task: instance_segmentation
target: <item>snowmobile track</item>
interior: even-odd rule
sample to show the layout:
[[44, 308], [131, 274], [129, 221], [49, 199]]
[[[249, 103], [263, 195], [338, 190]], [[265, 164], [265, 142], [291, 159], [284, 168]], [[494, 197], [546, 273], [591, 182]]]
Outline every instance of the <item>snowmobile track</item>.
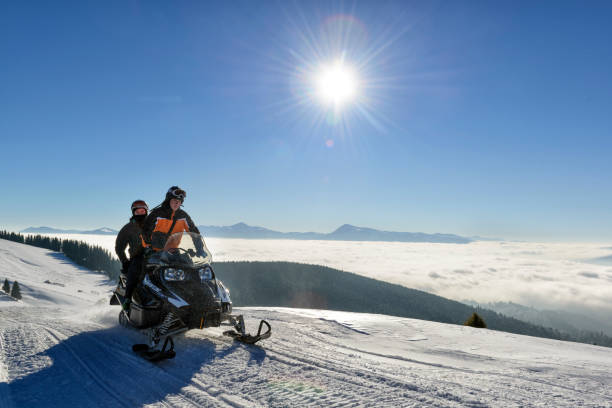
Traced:
[[435, 404], [436, 400], [440, 402], [457, 402], [457, 396], [439, 395], [438, 388], [425, 387], [408, 382], [399, 380], [396, 376], [383, 375], [379, 373], [375, 375], [365, 372], [356, 371], [354, 366], [347, 365], [342, 362], [322, 359], [313, 356], [301, 357], [296, 357], [295, 352], [283, 352], [275, 350], [271, 352], [278, 356], [267, 356], [272, 360], [294, 367], [301, 367], [313, 366], [317, 369], [326, 373], [327, 379], [332, 378], [339, 383], [353, 385], [352, 392], [360, 396], [360, 400], [367, 400], [374, 389], [386, 388], [382, 392], [383, 396], [378, 401], [382, 405], [391, 404], [387, 406], [401, 406], [401, 403], [406, 403], [406, 399], [410, 398], [421, 403]]

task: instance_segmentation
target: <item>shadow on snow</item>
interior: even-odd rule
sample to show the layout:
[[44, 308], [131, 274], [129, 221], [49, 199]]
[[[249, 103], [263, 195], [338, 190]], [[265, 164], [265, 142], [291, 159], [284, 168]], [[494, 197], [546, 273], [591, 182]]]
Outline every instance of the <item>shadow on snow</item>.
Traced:
[[[0, 383], [0, 405], [8, 407], [90, 407], [139, 406], [157, 402], [169, 395], [181, 393], [181, 389], [191, 384], [193, 378], [204, 366], [225, 358], [239, 349], [249, 353], [249, 365], [256, 364], [261, 365], [266, 356], [266, 351], [256, 346], [245, 346], [236, 342], [216, 344], [208, 339], [179, 336], [176, 340], [177, 355], [175, 359], [154, 363], [146, 361], [131, 352], [131, 344], [144, 341], [144, 336], [136, 332], [117, 327], [106, 329], [79, 333], [62, 341], [41, 353], [29, 357], [19, 365], [22, 369], [48, 356], [50, 361], [46, 367], [9, 383]], [[212, 387], [217, 384], [205, 384]]]

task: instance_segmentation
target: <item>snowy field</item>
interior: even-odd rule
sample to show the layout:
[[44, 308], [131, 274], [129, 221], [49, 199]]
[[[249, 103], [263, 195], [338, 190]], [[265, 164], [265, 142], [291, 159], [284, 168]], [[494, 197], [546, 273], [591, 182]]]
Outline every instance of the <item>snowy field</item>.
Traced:
[[[273, 326], [273, 336], [256, 347], [234, 343], [217, 329], [190, 332], [176, 341], [177, 358], [154, 365], [137, 357], [130, 352], [130, 344], [143, 341], [139, 332], [119, 327], [116, 321], [118, 307], [107, 306], [112, 287], [102, 276], [79, 269], [60, 254], [0, 239], [0, 279], [19, 280], [24, 300], [17, 302], [0, 295], [0, 407], [132, 407], [136, 406], [177, 407], [339, 406], [426, 407], [612, 407], [612, 349], [403, 318], [341, 312], [272, 308], [250, 308], [242, 310], [251, 324], [263, 317]], [[234, 250], [245, 244], [228, 240], [211, 240], [211, 247], [220, 252]], [[532, 254], [533, 262], [545, 262], [550, 253], [542, 249], [543, 255]], [[365, 259], [370, 246], [364, 244], [360, 259]], [[258, 241], [273, 248], [274, 242]], [[426, 259], [413, 254], [410, 258]], [[408, 245], [417, 252], [418, 246]], [[441, 260], [431, 259], [433, 265]]]
[[[465, 245], [421, 243], [285, 240], [259, 240], [206, 238], [215, 261], [241, 260], [256, 261], [289, 261], [325, 265], [365, 276], [422, 290], [460, 301], [471, 300], [482, 303], [500, 301], [509, 301], [541, 309], [571, 310], [607, 320], [612, 313], [612, 259], [600, 259], [612, 255], [612, 245], [573, 243], [476, 242]], [[59, 235], [60, 237], [81, 240], [103, 246], [113, 253], [115, 236], [79, 235]]]

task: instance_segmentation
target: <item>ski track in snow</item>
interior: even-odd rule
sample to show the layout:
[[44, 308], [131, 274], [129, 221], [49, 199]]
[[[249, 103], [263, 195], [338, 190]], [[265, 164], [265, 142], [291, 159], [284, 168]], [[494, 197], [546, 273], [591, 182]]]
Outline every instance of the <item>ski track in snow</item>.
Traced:
[[107, 305], [112, 285], [101, 275], [85, 271], [50, 251], [0, 240], [0, 279], [19, 280], [24, 298], [18, 303], [0, 294], [0, 407], [236, 407], [527, 407], [612, 407], [612, 349], [389, 316], [315, 310], [275, 308], [242, 308], [251, 330], [262, 317], [272, 324], [273, 336], [254, 346], [240, 344], [222, 335], [222, 328], [191, 331], [175, 338], [177, 357], [154, 365], [131, 353], [131, 344], [145, 341], [139, 331], [121, 328], [116, 321], [120, 308]]

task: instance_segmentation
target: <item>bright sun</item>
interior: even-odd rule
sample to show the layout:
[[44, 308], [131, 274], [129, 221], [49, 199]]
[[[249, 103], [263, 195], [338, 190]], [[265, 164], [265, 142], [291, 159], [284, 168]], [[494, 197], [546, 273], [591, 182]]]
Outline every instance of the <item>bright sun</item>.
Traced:
[[354, 71], [349, 67], [340, 62], [331, 65], [322, 67], [316, 77], [316, 86], [317, 94], [324, 103], [338, 108], [354, 99], [357, 93], [358, 87], [358, 81]]

